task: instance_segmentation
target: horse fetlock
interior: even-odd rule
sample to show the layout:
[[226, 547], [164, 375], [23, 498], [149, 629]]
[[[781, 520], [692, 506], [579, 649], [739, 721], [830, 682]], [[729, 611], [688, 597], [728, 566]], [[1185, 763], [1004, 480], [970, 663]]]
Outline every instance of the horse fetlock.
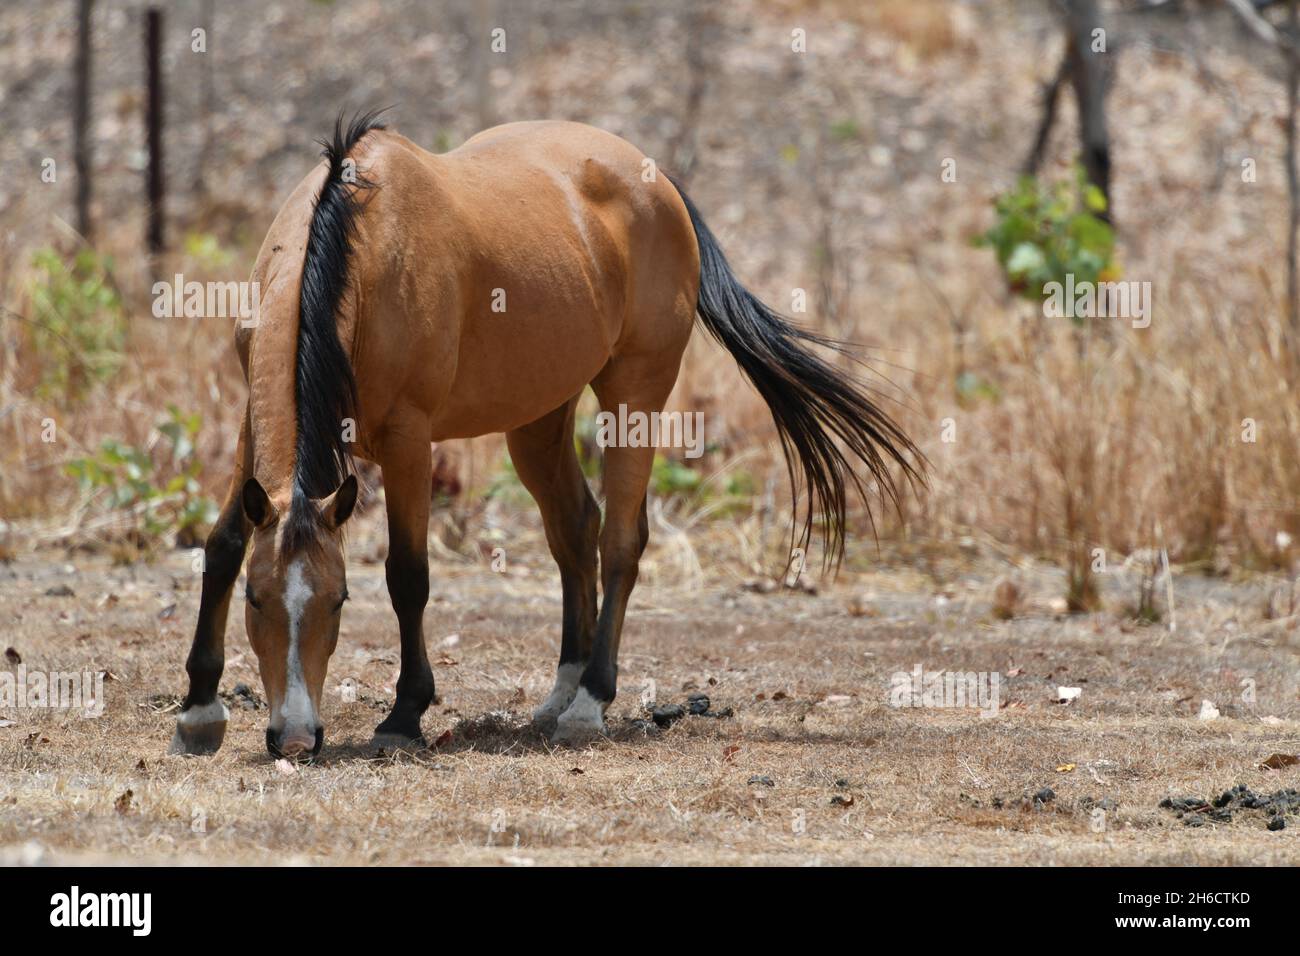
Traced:
[[209, 755], [218, 751], [223, 742], [228, 723], [228, 710], [221, 701], [216, 700], [209, 704], [191, 707], [179, 716], [167, 753], [175, 755]]
[[555, 730], [551, 737], [551, 743], [558, 746], [574, 746], [605, 734], [603, 715], [608, 703], [598, 700], [584, 687], [580, 687], [574, 696], [573, 700], [558, 718]]

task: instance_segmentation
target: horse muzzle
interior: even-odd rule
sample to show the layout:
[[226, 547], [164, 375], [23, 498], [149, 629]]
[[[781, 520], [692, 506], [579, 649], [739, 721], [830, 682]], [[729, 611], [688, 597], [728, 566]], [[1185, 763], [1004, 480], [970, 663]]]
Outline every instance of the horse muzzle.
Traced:
[[322, 748], [324, 735], [322, 726], [317, 726], [313, 733], [303, 729], [286, 729], [278, 731], [269, 727], [266, 732], [266, 744], [268, 752], [275, 758], [307, 758], [317, 756]]

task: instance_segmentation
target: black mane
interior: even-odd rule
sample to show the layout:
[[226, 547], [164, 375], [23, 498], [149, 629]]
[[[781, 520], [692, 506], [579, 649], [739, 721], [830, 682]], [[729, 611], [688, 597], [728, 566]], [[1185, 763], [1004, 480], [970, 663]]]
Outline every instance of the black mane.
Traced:
[[295, 375], [295, 392], [297, 432], [292, 501], [283, 545], [286, 553], [316, 538], [320, 523], [319, 508], [311, 501], [332, 494], [352, 468], [350, 444], [344, 440], [344, 419], [356, 420], [357, 389], [349, 357], [338, 335], [337, 312], [349, 282], [348, 266], [356, 230], [356, 221], [362, 207], [358, 193], [374, 186], [351, 167], [348, 182], [344, 180], [346, 154], [371, 130], [385, 128], [378, 120], [381, 110], [355, 115], [345, 128], [343, 113], [336, 120], [332, 141], [320, 140], [330, 170], [316, 202], [309, 229], [302, 277]]

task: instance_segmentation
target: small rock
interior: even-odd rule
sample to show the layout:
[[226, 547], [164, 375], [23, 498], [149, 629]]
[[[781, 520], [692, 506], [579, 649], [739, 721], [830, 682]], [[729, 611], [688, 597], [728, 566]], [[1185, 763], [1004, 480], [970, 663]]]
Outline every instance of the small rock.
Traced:
[[686, 709], [680, 705], [664, 705], [653, 709], [651, 716], [655, 724], [662, 728], [666, 728], [686, 715]]
[[687, 709], [691, 715], [703, 715], [709, 712], [711, 702], [708, 696], [702, 693], [693, 693], [688, 698]]
[[1198, 719], [1205, 721], [1211, 721], [1219, 718], [1220, 712], [1216, 705], [1211, 701], [1207, 700], [1203, 700], [1198, 715]]
[[74, 597], [75, 593], [71, 587], [66, 584], [62, 584], [51, 587], [45, 591], [45, 596], [56, 597]]
[[1044, 787], [1034, 795], [1033, 801], [1037, 804], [1043, 804], [1048, 803], [1054, 800], [1056, 796], [1055, 792], [1049, 787]]
[[18, 651], [13, 647], [9, 647], [4, 651], [4, 656], [7, 663], [14, 665], [20, 664], [22, 662], [22, 658]]
[[1286, 827], [1285, 819], [1279, 815], [1271, 818], [1267, 824], [1267, 830], [1272, 831], [1280, 831]]
[[1159, 807], [1167, 809], [1171, 809], [1180, 812], [1198, 811], [1208, 809], [1209, 805], [1206, 801], [1196, 796], [1185, 796], [1187, 797], [1166, 798], [1160, 802]]
[[769, 787], [774, 787], [775, 784], [771, 777], [764, 775], [758, 775], [749, 777], [748, 784], [752, 785], [756, 784]]

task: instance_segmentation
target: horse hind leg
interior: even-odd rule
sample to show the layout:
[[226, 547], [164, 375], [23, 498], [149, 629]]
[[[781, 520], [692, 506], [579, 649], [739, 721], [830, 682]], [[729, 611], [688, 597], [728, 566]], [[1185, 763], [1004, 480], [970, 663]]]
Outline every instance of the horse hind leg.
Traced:
[[[572, 703], [559, 717], [552, 743], [573, 744], [604, 732], [603, 714], [616, 695], [619, 645], [627, 606], [638, 575], [639, 563], [649, 538], [646, 501], [656, 448], [649, 444], [635, 447], [606, 447], [605, 452], [605, 517], [599, 540], [602, 599], [591, 655], [583, 671]], [[651, 365], [624, 363], [612, 365], [593, 384], [603, 409], [609, 412], [625, 405], [628, 414], [646, 415], [661, 411], [675, 379], [677, 365], [660, 361]], [[672, 377], [663, 382], [666, 364], [671, 365]]]
[[596, 624], [597, 539], [600, 523], [599, 508], [582, 473], [573, 442], [575, 408], [577, 397], [539, 420], [506, 434], [509, 451], [519, 478], [538, 504], [550, 550], [560, 570], [563, 599], [561, 645], [554, 688], [533, 715], [534, 723], [547, 734], [553, 730], [557, 719], [571, 703], [591, 652]]

